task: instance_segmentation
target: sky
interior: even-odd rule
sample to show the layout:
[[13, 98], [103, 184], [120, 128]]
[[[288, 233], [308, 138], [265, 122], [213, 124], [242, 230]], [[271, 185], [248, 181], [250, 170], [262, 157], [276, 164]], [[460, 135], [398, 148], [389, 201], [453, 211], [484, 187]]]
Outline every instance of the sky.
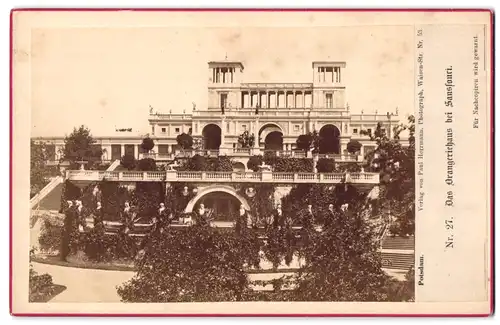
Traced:
[[199, 110], [207, 106], [208, 61], [224, 60], [241, 61], [245, 67], [242, 82], [312, 82], [312, 61], [345, 61], [347, 66], [343, 74], [347, 99], [352, 113], [395, 111], [397, 106], [402, 116], [413, 112], [414, 90], [413, 26], [371, 26], [367, 27], [281, 27], [209, 28], [186, 27], [136, 28], [49, 28], [32, 30], [31, 53], [31, 99], [32, 109], [31, 124], [32, 136], [62, 136], [71, 132], [73, 127], [83, 124], [89, 127], [94, 136], [113, 135], [115, 128], [133, 128], [134, 132], [148, 133], [148, 117], [150, 104], [159, 113], [191, 111], [193, 101]]

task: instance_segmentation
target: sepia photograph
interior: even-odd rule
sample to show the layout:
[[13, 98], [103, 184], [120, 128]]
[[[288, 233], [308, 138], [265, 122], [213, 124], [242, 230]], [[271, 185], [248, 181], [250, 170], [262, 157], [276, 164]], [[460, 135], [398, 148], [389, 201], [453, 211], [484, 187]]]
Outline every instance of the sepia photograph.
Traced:
[[[32, 23], [23, 47], [14, 43], [13, 64], [24, 64], [28, 72], [22, 116], [27, 116], [22, 128], [25, 166], [29, 160], [29, 180], [25, 171], [22, 184], [29, 184], [29, 213], [24, 199], [18, 217], [28, 220], [14, 236], [23, 237], [27, 286], [21, 299], [41, 312], [45, 306], [96, 302], [102, 312], [108, 311], [105, 303], [140, 304], [273, 302], [392, 303], [419, 304], [415, 289], [424, 285], [424, 253], [415, 254], [417, 242], [428, 242], [433, 232], [417, 231], [426, 225], [416, 212], [431, 208], [432, 192], [423, 194], [423, 145], [426, 144], [425, 186], [435, 178], [449, 185], [461, 185], [450, 156], [459, 140], [443, 132], [446, 143], [438, 152], [448, 151], [448, 162], [440, 167], [447, 177], [428, 172], [440, 159], [433, 160], [432, 139], [423, 137], [423, 124], [434, 115], [423, 101], [434, 90], [422, 90], [428, 56], [417, 53], [423, 32], [413, 24], [354, 23], [346, 17], [346, 24], [315, 25], [315, 14], [305, 12], [279, 13], [238, 12], [76, 13], [76, 20], [64, 19], [70, 12], [47, 13], [47, 17], [61, 18], [45, 25]], [[450, 67], [438, 81], [450, 90], [438, 99], [452, 104], [458, 74]], [[156, 21], [172, 18], [165, 26], [117, 23], [119, 17], [125, 22], [135, 15]], [[448, 192], [444, 206], [454, 206], [460, 195]], [[446, 250], [455, 243], [449, 238], [433, 250]], [[257, 16], [264, 20], [276, 16], [274, 22], [251, 24]], [[300, 16], [305, 25], [285, 24]], [[489, 114], [485, 101], [480, 103], [481, 115]], [[343, 13], [323, 13], [320, 19]], [[480, 219], [489, 222], [486, 209]], [[489, 180], [484, 178], [481, 183], [486, 189]], [[479, 265], [486, 276], [489, 268]], [[453, 219], [444, 222], [453, 228]], [[474, 251], [486, 258], [487, 252]], [[20, 25], [24, 13], [18, 12]], [[427, 250], [425, 260], [433, 258]]]

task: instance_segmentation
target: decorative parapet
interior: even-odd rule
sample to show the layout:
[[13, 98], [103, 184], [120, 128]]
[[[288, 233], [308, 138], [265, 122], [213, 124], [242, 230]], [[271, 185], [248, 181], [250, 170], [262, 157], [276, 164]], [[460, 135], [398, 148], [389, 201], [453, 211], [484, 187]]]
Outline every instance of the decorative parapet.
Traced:
[[231, 183], [237, 183], [241, 182], [250, 183], [291, 183], [289, 184], [302, 183], [335, 184], [345, 183], [347, 177], [349, 183], [356, 184], [379, 184], [379, 174], [362, 172], [358, 173], [351, 173], [348, 178], [344, 173], [304, 173], [282, 172], [272, 172], [268, 171], [258, 172], [224, 172], [202, 171], [144, 171], [112, 171], [114, 172], [102, 171], [70, 170], [65, 173], [68, 180], [75, 181], [101, 181], [99, 180], [130, 182], [190, 182]]

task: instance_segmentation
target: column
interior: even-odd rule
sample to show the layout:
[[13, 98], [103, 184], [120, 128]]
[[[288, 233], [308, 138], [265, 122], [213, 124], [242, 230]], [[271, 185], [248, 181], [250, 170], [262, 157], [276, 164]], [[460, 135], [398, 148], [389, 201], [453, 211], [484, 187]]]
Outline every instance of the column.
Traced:
[[221, 142], [220, 149], [225, 147], [225, 141], [226, 123], [224, 116], [221, 120]]
[[302, 108], [305, 108], [305, 101], [306, 93], [304, 90], [302, 93]]
[[137, 160], [139, 157], [139, 146], [141, 145], [134, 145], [134, 156]]
[[279, 102], [278, 98], [279, 96], [279, 92], [277, 91], [275, 91], [275, 107], [278, 108], [278, 104]]
[[254, 148], [258, 148], [259, 146], [259, 141], [260, 143], [259, 136], [259, 118], [257, 117], [255, 121], [255, 130], [254, 134], [255, 138], [254, 144]]
[[172, 152], [172, 145], [170, 144], [167, 145], [167, 150], [168, 154], [171, 154]]
[[120, 156], [123, 156], [125, 153], [125, 145], [123, 144], [121, 144], [121, 149]]

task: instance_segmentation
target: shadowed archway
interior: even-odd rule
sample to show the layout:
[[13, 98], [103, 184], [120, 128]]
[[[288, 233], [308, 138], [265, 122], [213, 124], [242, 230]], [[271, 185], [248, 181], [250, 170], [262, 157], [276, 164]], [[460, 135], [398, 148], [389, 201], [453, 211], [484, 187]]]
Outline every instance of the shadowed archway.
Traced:
[[[234, 198], [239, 201], [239, 204], [243, 205], [248, 212], [250, 207], [247, 201], [244, 197], [237, 193], [233, 187], [226, 185], [212, 185], [200, 190], [195, 197], [190, 200], [187, 205], [185, 209], [185, 213], [191, 213], [193, 210], [196, 204], [199, 204], [199, 201], [209, 194], [214, 193], [223, 193], [228, 194]], [[210, 208], [210, 205], [205, 207]]]
[[203, 148], [207, 150], [218, 150], [221, 144], [221, 129], [218, 125], [214, 124], [209, 124], [204, 127], [202, 131], [203, 141]]
[[260, 143], [264, 142], [264, 150], [282, 150], [283, 146], [283, 131], [279, 125], [272, 123], [267, 123], [261, 127], [259, 131], [259, 135]]
[[335, 126], [330, 124], [327, 124], [320, 129], [319, 134], [320, 139], [319, 142], [319, 154], [326, 154], [331, 153], [336, 154], [340, 154], [340, 133], [339, 129]]

